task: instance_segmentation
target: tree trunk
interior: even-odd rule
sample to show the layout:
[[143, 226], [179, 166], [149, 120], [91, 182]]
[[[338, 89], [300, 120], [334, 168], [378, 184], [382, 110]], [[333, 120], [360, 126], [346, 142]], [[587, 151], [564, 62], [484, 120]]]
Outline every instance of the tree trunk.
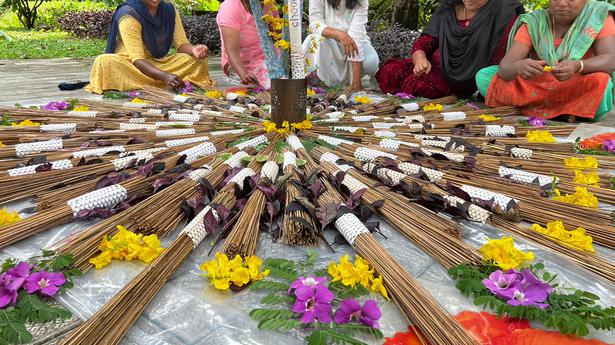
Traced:
[[419, 0], [394, 0], [393, 15], [393, 22], [401, 25], [406, 28], [413, 30], [417, 30], [418, 26], [419, 6]]

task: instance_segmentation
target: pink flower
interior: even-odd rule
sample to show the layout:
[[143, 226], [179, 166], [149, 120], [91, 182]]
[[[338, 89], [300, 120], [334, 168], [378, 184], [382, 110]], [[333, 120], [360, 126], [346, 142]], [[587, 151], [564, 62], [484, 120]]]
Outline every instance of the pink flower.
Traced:
[[192, 92], [194, 88], [189, 81], [185, 81], [184, 83], [184, 87], [179, 90], [182, 93], [187, 93]]
[[18, 290], [22, 287], [30, 272], [31, 266], [25, 262], [21, 262], [1, 275], [0, 276], [0, 307], [3, 307], [9, 304], [15, 304], [18, 296]]
[[127, 93], [127, 96], [130, 98], [137, 98], [141, 96], [141, 93], [137, 91], [131, 91]]
[[542, 127], [547, 126], [547, 121], [545, 118], [533, 116], [530, 116], [528, 119], [528, 124], [532, 126], [538, 127]]
[[25, 288], [27, 293], [31, 294], [39, 291], [42, 295], [50, 296], [54, 296], [59, 291], [59, 287], [63, 285], [66, 281], [64, 274], [60, 272], [50, 272], [40, 271], [32, 274], [26, 278]]
[[304, 286], [315, 288], [316, 286], [320, 285], [324, 286], [324, 282], [326, 279], [326, 277], [305, 277], [301, 276], [293, 282], [290, 286], [288, 292], [289, 296], [291, 294], [297, 289]]
[[46, 110], [57, 111], [69, 109], [70, 105], [69, 103], [60, 101], [60, 102], [53, 101], [43, 106], [41, 106], [41, 109]]
[[303, 286], [300, 287], [295, 290], [296, 301], [291, 310], [296, 313], [302, 314], [300, 321], [304, 323], [310, 323], [317, 319], [322, 323], [331, 323], [331, 303], [334, 297], [333, 293], [324, 285], [316, 285], [315, 287]]
[[613, 153], [615, 153], [615, 140], [611, 140], [613, 139], [609, 140], [605, 140], [603, 143], [603, 146], [604, 150]]
[[355, 299], [349, 298], [342, 301], [338, 309], [334, 315], [334, 319], [337, 324], [344, 324], [349, 322], [353, 319], [357, 320], [368, 327], [377, 328], [379, 327], [378, 322], [381, 316], [381, 311], [374, 300], [369, 300], [364, 303], [363, 308]]
[[396, 97], [404, 99], [414, 99], [415, 97], [411, 94], [403, 92], [402, 92], [395, 94]]

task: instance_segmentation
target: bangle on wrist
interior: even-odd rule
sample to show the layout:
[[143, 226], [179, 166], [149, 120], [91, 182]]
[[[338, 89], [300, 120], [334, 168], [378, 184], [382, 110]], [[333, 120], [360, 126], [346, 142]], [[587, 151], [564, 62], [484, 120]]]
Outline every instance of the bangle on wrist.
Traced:
[[584, 68], [584, 64], [582, 60], [578, 60], [580, 64], [580, 69], [575, 73], [580, 74], [582, 73], [580, 72], [582, 72]]

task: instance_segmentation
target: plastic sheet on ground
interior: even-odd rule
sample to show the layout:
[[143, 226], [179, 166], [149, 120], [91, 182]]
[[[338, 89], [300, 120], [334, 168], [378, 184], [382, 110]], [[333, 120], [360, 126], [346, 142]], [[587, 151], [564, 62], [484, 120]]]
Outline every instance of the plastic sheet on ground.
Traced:
[[[247, 312], [257, 307], [264, 294], [244, 290], [238, 293], [218, 291], [211, 287], [197, 266], [210, 259], [211, 239], [207, 238], [189, 257], [179, 270], [165, 285], [125, 337], [123, 344], [148, 344], [232, 345], [237, 344], [261, 345], [282, 344], [289, 345], [305, 343], [306, 334], [292, 333], [262, 332], [257, 329], [257, 322], [250, 319]], [[433, 296], [452, 315], [465, 310], [477, 311], [482, 310], [458, 292], [445, 270], [441, 266], [386, 223], [381, 222], [381, 229], [387, 238], [375, 235], [382, 244]], [[146, 266], [140, 263], [115, 261], [101, 270], [92, 270], [76, 281], [75, 287], [59, 300], [83, 321], [91, 316], [108, 301]], [[514, 239], [522, 250], [532, 250], [550, 273], [558, 273], [558, 280], [597, 294], [604, 305], [615, 305], [615, 287], [608, 282], [570, 263], [562, 257], [549, 251], [532, 246], [526, 241]], [[38, 254], [41, 247], [47, 247], [63, 238], [86, 228], [96, 222], [78, 222], [55, 228], [6, 248], [2, 252], [2, 256], [12, 256], [23, 259]], [[286, 246], [272, 242], [267, 234], [261, 232], [257, 254], [263, 258], [283, 258], [301, 260], [306, 257], [306, 248]], [[394, 303], [388, 302], [379, 296], [371, 295], [377, 299], [383, 311], [380, 327], [385, 336], [392, 336], [395, 332], [407, 330], [407, 322]], [[463, 222], [464, 237], [471, 245], [480, 246], [490, 238], [497, 238], [506, 233], [485, 225], [469, 222]], [[317, 265], [321, 267], [347, 253], [354, 254], [354, 250], [347, 245], [336, 245], [334, 254], [326, 246], [320, 245]], [[615, 342], [615, 335], [611, 332], [592, 331], [590, 336], [610, 343]], [[26, 201], [7, 205], [9, 209], [20, 210], [33, 205]], [[613, 250], [601, 249], [600, 255], [610, 260], [615, 258]], [[161, 241], [165, 247], [176, 236], [177, 232]], [[330, 231], [325, 236], [332, 242], [337, 233]]]

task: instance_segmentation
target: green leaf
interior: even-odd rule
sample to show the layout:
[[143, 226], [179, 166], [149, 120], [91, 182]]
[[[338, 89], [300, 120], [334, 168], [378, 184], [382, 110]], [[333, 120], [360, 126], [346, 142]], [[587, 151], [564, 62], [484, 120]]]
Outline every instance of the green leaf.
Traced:
[[305, 264], [307, 266], [313, 266], [318, 257], [318, 251], [316, 250], [307, 250], [307, 256]]
[[287, 309], [266, 309], [258, 308], [250, 311], [249, 316], [253, 319], [259, 321], [269, 319], [289, 319], [295, 316], [293, 312]]
[[299, 320], [290, 320], [275, 318], [270, 319], [266, 319], [259, 322], [258, 328], [261, 330], [285, 331], [289, 331], [293, 329], [299, 328], [302, 324]]
[[327, 345], [330, 338], [333, 343], [341, 344], [360, 345], [368, 345], [363, 342], [343, 334], [342, 334], [328, 330], [315, 330], [310, 336], [306, 338], [308, 345]]
[[249, 156], [244, 156], [240, 159], [241, 163], [246, 164], [253, 161], [255, 158], [256, 157], [252, 156], [247, 155]]
[[347, 324], [337, 325], [333, 326], [333, 329], [340, 333], [345, 334], [350, 336], [354, 336], [358, 333], [362, 333], [370, 336], [378, 340], [384, 339], [383, 333], [378, 329], [370, 327], [365, 325], [359, 324], [353, 324], [349, 323]]
[[263, 304], [287, 304], [291, 303], [295, 300], [292, 296], [282, 295], [271, 293], [261, 299], [260, 303]]
[[263, 163], [267, 162], [268, 158], [265, 156], [258, 156], [256, 159], [257, 162], [259, 163]]
[[305, 160], [301, 159], [297, 159], [296, 161], [296, 165], [299, 167], [305, 166], [307, 162]]
[[9, 343], [28, 343], [32, 341], [32, 334], [26, 329], [24, 321], [20, 319], [17, 312], [13, 307], [10, 307], [5, 309], [0, 309], [0, 338], [5, 339]]
[[269, 280], [261, 280], [252, 284], [250, 288], [255, 291], [260, 291], [264, 290], [271, 291], [287, 291], [289, 287], [289, 283], [282, 283]]
[[226, 161], [232, 157], [234, 155], [230, 153], [224, 153], [220, 155], [219, 158], [222, 161]]

